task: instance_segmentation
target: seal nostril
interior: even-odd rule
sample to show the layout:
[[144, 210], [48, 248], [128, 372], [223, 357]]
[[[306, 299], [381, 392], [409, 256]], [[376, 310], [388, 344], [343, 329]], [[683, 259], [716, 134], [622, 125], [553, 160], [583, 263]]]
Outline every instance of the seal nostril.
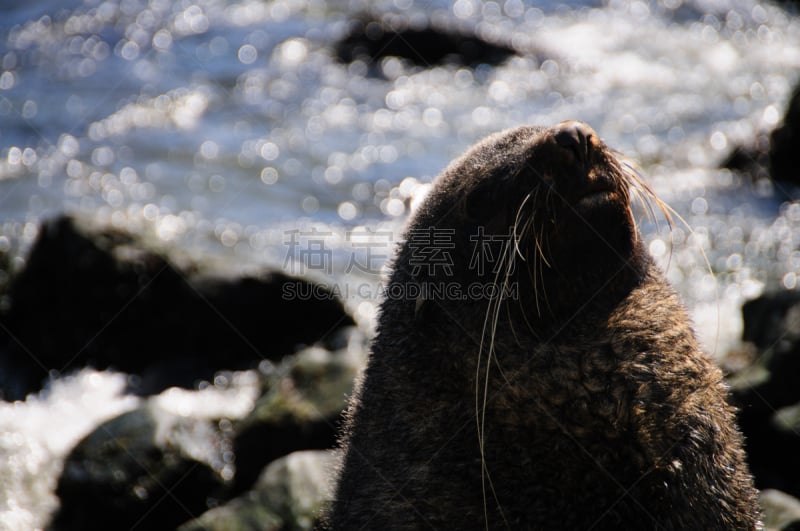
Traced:
[[594, 131], [584, 123], [576, 121], [561, 122], [557, 127], [554, 136], [556, 143], [561, 147], [571, 152], [575, 157], [579, 161], [585, 162], [588, 158], [589, 141]]

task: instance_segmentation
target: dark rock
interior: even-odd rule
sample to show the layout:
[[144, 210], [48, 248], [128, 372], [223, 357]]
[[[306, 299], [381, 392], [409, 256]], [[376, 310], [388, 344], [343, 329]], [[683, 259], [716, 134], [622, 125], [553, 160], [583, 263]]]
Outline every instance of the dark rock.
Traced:
[[333, 451], [306, 451], [296, 452], [275, 461], [266, 468], [250, 491], [221, 506], [211, 510], [196, 519], [181, 526], [178, 531], [261, 531], [265, 530], [306, 531], [314, 528], [323, 506], [330, 496], [330, 481], [337, 457]]
[[354, 327], [335, 332], [326, 343], [340, 347], [335, 353], [316, 345], [286, 357], [276, 366], [262, 363], [262, 395], [250, 413], [240, 420], [212, 422], [208, 410], [199, 411], [200, 418], [180, 416], [165, 409], [165, 395], [148, 399], [143, 406], [103, 423], [77, 445], [66, 459], [56, 492], [62, 503], [51, 524], [50, 531], [141, 528], [166, 531], [186, 522], [185, 530], [268, 530], [311, 529], [324, 497], [333, 457], [331, 452], [293, 452], [303, 449], [332, 449], [335, 445], [337, 424], [357, 374], [366, 360], [366, 341], [358, 329]]
[[771, 176], [774, 180], [790, 182], [796, 184], [800, 184], [800, 85], [793, 90], [782, 125], [775, 129], [770, 136], [770, 148], [769, 155]]
[[341, 62], [346, 63], [361, 60], [368, 64], [375, 64], [385, 57], [397, 57], [426, 68], [445, 63], [472, 66], [482, 64], [497, 65], [516, 54], [515, 50], [503, 44], [489, 42], [475, 35], [459, 30], [435, 27], [431, 25], [423, 27], [412, 27], [407, 20], [397, 17], [377, 20], [364, 17], [354, 21], [348, 35], [336, 45], [336, 56]]
[[763, 132], [758, 134], [753, 145], [747, 146], [736, 146], [727, 157], [719, 166], [749, 175], [754, 181], [764, 178], [770, 178], [775, 181], [800, 185], [800, 84], [797, 85], [791, 96], [782, 123], [770, 133]]
[[278, 458], [298, 450], [335, 448], [338, 423], [348, 395], [352, 392], [353, 382], [365, 359], [364, 342], [357, 330], [352, 328], [351, 339], [349, 346], [332, 353], [319, 347], [312, 347], [287, 358], [274, 377], [264, 384], [265, 390], [252, 412], [235, 427], [234, 450], [236, 457], [236, 474], [234, 484], [234, 492], [240, 493], [249, 488], [258, 477], [265, 465]]
[[[9, 371], [1, 383], [5, 399], [17, 399], [38, 390], [47, 374], [74, 370], [88, 365], [100, 369], [111, 368], [139, 376], [139, 393], [156, 393], [171, 385], [192, 387], [198, 379], [210, 379], [216, 370], [250, 368], [263, 359], [278, 359], [300, 346], [313, 344], [337, 329], [354, 323], [328, 289], [275, 271], [244, 278], [214, 278], [191, 264], [179, 267], [162, 254], [148, 249], [129, 234], [111, 230], [92, 231], [81, 227], [67, 216], [45, 223], [22, 271], [10, 281], [8, 306], [0, 315], [0, 363]], [[293, 293], [309, 294], [309, 297], [286, 296]]]
[[778, 489], [795, 496], [800, 496], [800, 433], [800, 421], [795, 423], [792, 419], [800, 417], [791, 413], [800, 400], [800, 387], [796, 384], [800, 372], [800, 294], [792, 292], [781, 292], [763, 296], [746, 304], [743, 309], [744, 321], [744, 339], [756, 345], [759, 353], [754, 364], [730, 377], [732, 400], [739, 409], [739, 424], [744, 434], [749, 465], [756, 479], [756, 486], [761, 489], [770, 488]]
[[149, 403], [140, 408], [121, 415], [102, 424], [78, 444], [67, 457], [56, 491], [61, 505], [50, 526], [51, 531], [82, 531], [137, 528], [152, 530], [169, 530], [205, 511], [209, 497], [218, 493], [224, 484], [217, 470], [223, 465], [221, 436], [210, 424], [173, 415]]
[[781, 291], [773, 293], [766, 294], [756, 299], [748, 301], [744, 304], [742, 309], [744, 325], [742, 340], [755, 344], [760, 350], [771, 349], [783, 341], [793, 342], [800, 339], [800, 316], [796, 312], [800, 311], [794, 308], [800, 305], [800, 293], [792, 291]]
[[734, 386], [734, 396], [742, 406], [742, 418], [757, 418], [759, 422], [769, 418], [776, 409], [800, 402], [800, 386], [796, 385], [797, 375], [800, 375], [800, 293], [784, 291], [765, 295], [757, 299], [746, 302], [742, 309], [744, 322], [743, 341], [754, 343], [759, 353], [755, 363], [731, 379]]
[[769, 178], [769, 135], [765, 133], [761, 133], [757, 135], [755, 144], [751, 146], [735, 146], [728, 156], [720, 163], [719, 167], [742, 173], [748, 175], [754, 181], [765, 178]]
[[249, 492], [222, 505], [209, 510], [198, 517], [180, 526], [176, 531], [281, 531], [285, 529], [283, 520], [265, 506], [256, 491]]

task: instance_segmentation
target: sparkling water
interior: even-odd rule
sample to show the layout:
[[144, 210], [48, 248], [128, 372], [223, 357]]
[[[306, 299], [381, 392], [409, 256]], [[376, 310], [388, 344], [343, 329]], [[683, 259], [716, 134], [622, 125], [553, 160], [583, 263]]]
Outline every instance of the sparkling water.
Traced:
[[[0, 250], [12, 253], [14, 267], [20, 268], [41, 220], [67, 210], [96, 223], [134, 230], [152, 243], [250, 267], [275, 266], [333, 281], [358, 320], [368, 329], [373, 318], [381, 269], [410, 210], [422, 199], [431, 179], [452, 159], [489, 132], [521, 124], [550, 124], [573, 118], [589, 122], [607, 143], [637, 162], [647, 182], [686, 220], [669, 233], [663, 220], [641, 222], [650, 249], [687, 302], [709, 353], [720, 356], [739, 340], [741, 303], [768, 289], [796, 289], [800, 272], [800, 206], [784, 186], [751, 181], [716, 167], [731, 149], [778, 125], [800, 66], [800, 21], [779, 7], [751, 0], [610, 0], [606, 2], [441, 1], [163, 0], [7, 2], [0, 13]], [[16, 531], [41, 527], [57, 503], [52, 493], [63, 458], [74, 443], [101, 421], [136, 406], [138, 399], [125, 395], [123, 375], [86, 370], [53, 383], [39, 395], [17, 404], [0, 404], [0, 525]], [[474, 33], [489, 41], [513, 47], [520, 53], [497, 67], [434, 66], [426, 69], [392, 57], [380, 61], [377, 76], [364, 63], [340, 64], [334, 58], [334, 44], [348, 32], [348, 20], [370, 9]], [[292, 245], [313, 241], [321, 242], [326, 262], [314, 265], [295, 258]], [[255, 391], [242, 383], [213, 401], [230, 401], [230, 415], [237, 415]], [[208, 391], [180, 394], [181, 409], [194, 412]]]

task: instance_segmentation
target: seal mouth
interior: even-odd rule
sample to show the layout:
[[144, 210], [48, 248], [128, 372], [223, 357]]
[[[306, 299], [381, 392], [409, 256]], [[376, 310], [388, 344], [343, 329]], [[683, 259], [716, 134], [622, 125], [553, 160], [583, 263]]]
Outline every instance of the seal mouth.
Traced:
[[612, 178], [605, 175], [594, 177], [585, 187], [577, 199], [574, 205], [583, 207], [596, 205], [607, 202], [613, 199], [614, 193], [617, 191]]

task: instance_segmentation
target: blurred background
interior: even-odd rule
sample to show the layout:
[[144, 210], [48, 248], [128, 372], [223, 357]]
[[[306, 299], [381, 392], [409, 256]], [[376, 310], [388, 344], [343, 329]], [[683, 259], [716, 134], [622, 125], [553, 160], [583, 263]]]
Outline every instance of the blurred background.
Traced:
[[[796, 5], [754, 0], [390, 1], [324, 0], [39, 0], [4, 3], [0, 10], [0, 252], [4, 256], [3, 285], [23, 269], [44, 222], [66, 212], [87, 225], [131, 232], [152, 248], [241, 273], [269, 268], [312, 277], [335, 287], [364, 336], [371, 334], [382, 267], [411, 209], [424, 195], [428, 183], [449, 161], [488, 133], [520, 124], [553, 124], [566, 119], [585, 120], [610, 145], [637, 163], [647, 182], [688, 222], [669, 231], [664, 220], [641, 220], [648, 246], [688, 304], [705, 347], [717, 360], [741, 349], [742, 303], [766, 292], [795, 292], [800, 274], [800, 204], [793, 183], [771, 179], [763, 161], [770, 132], [780, 126], [800, 70], [800, 23]], [[52, 378], [42, 391], [0, 405], [0, 528], [18, 530], [41, 528], [58, 505], [54, 490], [67, 452], [101, 421], [140, 406], [142, 398], [128, 392], [126, 375], [87, 368]], [[209, 385], [218, 416], [240, 417], [257, 401], [258, 388], [246, 371]], [[211, 408], [202, 390], [161, 397], [183, 412]], [[323, 249], [324, 263], [307, 261], [297, 250]], [[733, 154], [745, 159], [746, 172], [722, 167]], [[6, 296], [0, 304], [5, 311], [14, 302]]]

